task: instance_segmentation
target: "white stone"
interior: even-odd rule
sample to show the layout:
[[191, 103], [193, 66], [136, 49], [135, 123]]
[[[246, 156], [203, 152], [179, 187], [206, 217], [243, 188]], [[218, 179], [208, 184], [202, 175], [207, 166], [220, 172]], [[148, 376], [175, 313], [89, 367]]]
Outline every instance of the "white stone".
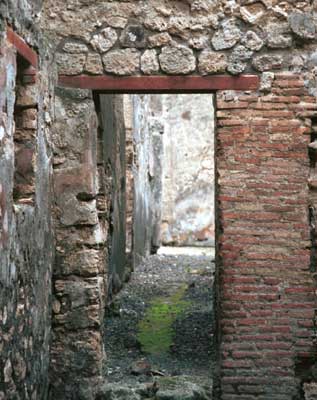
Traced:
[[261, 77], [260, 86], [260, 90], [266, 92], [270, 92], [272, 87], [273, 82], [275, 77], [274, 73], [270, 72], [263, 72]]
[[95, 34], [94, 34], [90, 42], [90, 43], [94, 49], [95, 50], [99, 52], [104, 53], [108, 51], [113, 47], [116, 42], [118, 38], [118, 36], [115, 30], [109, 27], [104, 29], [99, 33]]
[[232, 48], [240, 39], [242, 34], [240, 30], [233, 19], [232, 19], [224, 21], [221, 28], [221, 29], [215, 33], [212, 39], [212, 44], [215, 50], [220, 50]]
[[159, 64], [156, 52], [155, 50], [146, 50], [142, 56], [141, 57], [141, 69], [144, 74], [150, 74], [155, 73], [159, 71]]
[[259, 51], [264, 46], [264, 42], [255, 32], [251, 31], [247, 31], [245, 35], [243, 37], [240, 43], [249, 49], [255, 51]]
[[88, 51], [88, 47], [83, 43], [72, 42], [68, 42], [64, 45], [63, 49], [65, 52], [75, 54], [87, 53]]

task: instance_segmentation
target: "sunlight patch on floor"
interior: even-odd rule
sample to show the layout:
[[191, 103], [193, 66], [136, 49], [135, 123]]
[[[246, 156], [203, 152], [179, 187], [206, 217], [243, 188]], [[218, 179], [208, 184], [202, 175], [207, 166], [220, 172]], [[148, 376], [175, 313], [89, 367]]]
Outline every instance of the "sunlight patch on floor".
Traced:
[[164, 247], [160, 247], [157, 253], [159, 255], [180, 255], [199, 256], [209, 256], [214, 258], [215, 256], [215, 248], [213, 247], [166, 247], [162, 246]]

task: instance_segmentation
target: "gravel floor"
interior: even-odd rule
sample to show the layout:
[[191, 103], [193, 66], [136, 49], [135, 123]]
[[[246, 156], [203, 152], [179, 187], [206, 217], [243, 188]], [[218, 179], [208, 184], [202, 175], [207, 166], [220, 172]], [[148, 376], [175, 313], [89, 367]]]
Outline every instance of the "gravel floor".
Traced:
[[[130, 281], [116, 298], [108, 312], [105, 324], [106, 333], [105, 338], [105, 344], [107, 359], [105, 366], [105, 373], [108, 382], [122, 382], [129, 384], [140, 382], [150, 382], [155, 375], [174, 376], [190, 376], [193, 382], [206, 384], [211, 381], [214, 354], [213, 347], [213, 311], [212, 294], [214, 270], [214, 261], [212, 256], [164, 255], [155, 255], [150, 257], [133, 273]], [[148, 318], [148, 313], [156, 303], [160, 305], [163, 300], [178, 298], [180, 308], [172, 323], [172, 341], [168, 346], [167, 350], [152, 352], [147, 352], [140, 338], [140, 323]], [[167, 346], [163, 339], [163, 346]]]

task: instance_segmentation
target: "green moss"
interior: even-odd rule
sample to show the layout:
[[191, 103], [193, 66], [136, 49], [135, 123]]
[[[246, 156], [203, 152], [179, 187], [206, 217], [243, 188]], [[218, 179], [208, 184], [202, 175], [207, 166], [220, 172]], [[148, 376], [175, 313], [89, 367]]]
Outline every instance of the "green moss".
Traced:
[[173, 328], [173, 324], [178, 316], [184, 313], [191, 303], [183, 300], [187, 287], [186, 285], [182, 285], [172, 296], [165, 298], [160, 297], [153, 300], [144, 317], [139, 323], [138, 328], [138, 339], [142, 346], [143, 351], [150, 354], [155, 354], [167, 352], [173, 343], [174, 333]]

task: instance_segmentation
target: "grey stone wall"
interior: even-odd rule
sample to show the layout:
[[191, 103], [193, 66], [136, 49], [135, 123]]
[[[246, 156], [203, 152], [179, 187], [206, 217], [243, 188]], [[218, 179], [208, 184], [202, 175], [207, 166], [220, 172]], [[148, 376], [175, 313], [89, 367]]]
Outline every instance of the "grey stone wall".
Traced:
[[133, 233], [133, 220], [134, 198], [134, 188], [133, 167], [135, 148], [134, 150], [133, 131], [133, 105], [132, 96], [128, 95], [123, 96], [124, 121], [126, 137], [126, 248], [129, 259], [132, 251]]
[[134, 174], [134, 209], [133, 232], [133, 250], [134, 264], [138, 264], [143, 257], [147, 256], [158, 247], [159, 235], [158, 229], [160, 224], [161, 171], [159, 158], [162, 152], [162, 141], [156, 118], [152, 116], [155, 112], [157, 106], [156, 101], [156, 96], [133, 96], [134, 122], [134, 133], [135, 159], [133, 168]]
[[109, 229], [110, 185], [106, 177], [102, 154], [102, 137], [98, 135], [98, 121], [94, 102], [90, 92], [78, 90], [57, 90], [55, 100], [55, 122], [52, 129], [52, 138], [54, 153], [54, 216], [56, 240], [56, 254], [53, 275], [53, 326], [51, 352], [51, 365], [50, 376], [51, 386], [50, 399], [94, 398], [93, 392], [101, 378], [104, 353], [102, 339], [104, 310], [106, 301], [108, 246], [107, 238]]
[[100, 95], [100, 118], [102, 134], [103, 157], [106, 175], [111, 181], [111, 186], [110, 190], [111, 196], [109, 227], [109, 263], [107, 272], [108, 276], [108, 289], [107, 294], [109, 299], [121, 289], [125, 278], [126, 258], [126, 156], [126, 128], [124, 122], [123, 96], [117, 95], [113, 96], [109, 95]]
[[[50, 99], [52, 93], [51, 78], [53, 74], [46, 47], [40, 44], [39, 36], [35, 32], [36, 26], [30, 24], [32, 14], [37, 8], [37, 2], [25, 1], [23, 2], [2, 2], [0, 10], [0, 172], [0, 356], [0, 398], [7, 400], [20, 398], [27, 399], [46, 399], [48, 388], [49, 348], [51, 328], [51, 277], [53, 258], [53, 238], [51, 222], [51, 153], [49, 135], [52, 105]], [[36, 77], [36, 83], [28, 84], [24, 81], [23, 72], [25, 65], [17, 58], [15, 49], [8, 43], [4, 31], [6, 18], [29, 43], [40, 47], [40, 70]]]

